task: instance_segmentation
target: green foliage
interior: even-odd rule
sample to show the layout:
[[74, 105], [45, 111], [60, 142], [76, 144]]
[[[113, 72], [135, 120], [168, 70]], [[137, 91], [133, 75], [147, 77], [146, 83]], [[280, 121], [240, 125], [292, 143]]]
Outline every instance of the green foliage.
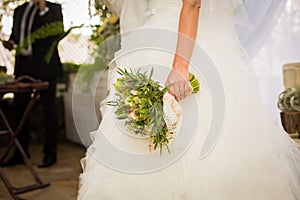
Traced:
[[115, 52], [119, 50], [120, 48], [120, 37], [114, 37], [113, 39], [109, 40], [107, 40], [101, 44], [98, 48], [94, 50], [93, 55], [94, 59], [94, 63], [92, 64], [83, 64], [78, 72], [78, 85], [84, 90], [88, 90], [89, 88], [90, 83], [95, 73], [102, 70], [107, 70], [109, 66], [110, 63], [114, 57]]
[[93, 42], [98, 45], [99, 45], [104, 41], [110, 37], [115, 35], [119, 33], [120, 26], [118, 21], [117, 23], [113, 24], [111, 23], [107, 23], [105, 26], [105, 28], [103, 28], [103, 25], [95, 25], [92, 29], [92, 33], [90, 39]]
[[[101, 22], [99, 25], [93, 26], [93, 32], [90, 38], [91, 41], [95, 43], [98, 47], [93, 52], [95, 63], [87, 65], [80, 65], [85, 69], [79, 70], [80, 74], [80, 78], [85, 89], [87, 87], [96, 71], [102, 70], [108, 68], [108, 64], [112, 59], [116, 51], [120, 48], [119, 45], [120, 41], [121, 40], [117, 39], [113, 42], [107, 42], [110, 44], [103, 44], [103, 41], [110, 37], [119, 33], [119, 21], [112, 14], [105, 4], [103, 0], [89, 0], [89, 7], [90, 17], [99, 17]], [[48, 52], [45, 57], [45, 60], [49, 62], [55, 48], [59, 41], [63, 38], [70, 32], [72, 28], [79, 28], [77, 27], [71, 27], [68, 31], [64, 32], [62, 27], [60, 23], [55, 23], [53, 24], [49, 24], [35, 31], [30, 37], [32, 43], [37, 39], [45, 38], [45, 37], [58, 35], [57, 39], [53, 43], [49, 48]], [[12, 16], [14, 9], [19, 5], [27, 1], [25, 0], [4, 0], [0, 2], [0, 21], [3, 14], [8, 16]], [[24, 48], [28, 47], [28, 41], [26, 37], [22, 46], [18, 47], [17, 52], [19, 52]], [[93, 9], [95, 12], [91, 13]], [[111, 47], [107, 46], [110, 45]], [[1, 23], [0, 26], [1, 29]]]
[[[136, 71], [118, 68], [117, 72], [121, 76], [113, 85], [116, 92], [117, 99], [114, 101], [109, 101], [107, 105], [116, 106], [116, 110], [115, 113], [118, 119], [125, 120], [125, 124], [129, 130], [135, 133], [149, 138], [154, 146], [155, 151], [158, 147], [161, 153], [164, 146], [168, 149], [169, 140], [173, 138], [174, 132], [169, 130], [164, 120], [163, 99], [164, 94], [168, 91], [171, 86], [163, 87], [157, 82], [152, 79], [153, 71], [153, 67], [149, 75], [145, 72], [142, 73], [140, 69]], [[190, 82], [193, 89], [193, 93], [199, 92], [200, 87], [199, 82], [193, 74], [190, 74]]]
[[81, 66], [81, 65], [73, 63], [64, 63], [62, 64], [63, 70], [64, 72], [69, 74], [72, 73], [77, 73], [79, 70]]
[[2, 20], [2, 19], [4, 15], [7, 16], [12, 16], [13, 14], [14, 9], [19, 5], [20, 5], [27, 1], [25, 0], [1, 0], [0, 3], [0, 31], [1, 31], [3, 27]]
[[58, 77], [58, 78], [57, 82], [60, 83], [65, 83], [67, 86], [69, 83], [69, 74], [73, 73], [77, 73], [79, 70], [81, 66], [82, 65], [80, 65], [73, 63], [62, 63], [63, 72], [64, 72], [62, 76]]
[[[94, 17], [95, 16], [100, 18], [100, 20], [101, 24], [93, 26], [92, 33], [90, 40], [93, 41], [96, 45], [100, 45], [103, 41], [110, 37], [119, 33], [120, 26], [119, 25], [119, 20], [112, 20], [110, 19], [115, 17], [108, 8], [105, 4], [103, 0], [89, 0], [90, 10], [90, 17]], [[94, 6], [95, 10], [95, 11], [92, 15], [91, 8], [92, 4]]]
[[[90, 17], [99, 17], [101, 24], [92, 26], [92, 33], [90, 37], [90, 41], [92, 41], [96, 46], [92, 53], [94, 60], [94, 64], [83, 64], [78, 72], [77, 77], [78, 77], [77, 84], [79, 86], [84, 90], [88, 90], [91, 81], [95, 73], [99, 71], [108, 69], [109, 64], [114, 57], [115, 52], [120, 49], [120, 37], [117, 36], [110, 40], [108, 38], [115, 35], [119, 33], [119, 21], [112, 14], [102, 0], [89, 0], [89, 9]], [[93, 6], [95, 11], [92, 15], [92, 8]]]
[[196, 78], [194, 74], [190, 73], [189, 76], [190, 82], [193, 89], [192, 93], [198, 93], [200, 90], [200, 84], [197, 78]]
[[49, 63], [54, 52], [54, 51], [58, 44], [60, 40], [61, 40], [68, 35], [71, 31], [72, 30], [76, 28], [80, 28], [83, 26], [74, 26], [65, 31], [64, 30], [63, 22], [59, 21], [58, 22], [54, 22], [48, 23], [39, 28], [25, 38], [23, 42], [16, 48], [16, 54], [18, 55], [22, 50], [27, 48], [30, 45], [37, 41], [35, 40], [43, 39], [51, 37], [55, 37], [54, 41], [52, 43], [49, 47], [44, 59], [48, 63]]
[[76, 86], [82, 89], [82, 91], [87, 91], [91, 88], [89, 87], [94, 76], [96, 72], [101, 71], [99, 70], [104, 70], [106, 69], [105, 65], [86, 64], [82, 64], [80, 67], [80, 69], [77, 74], [76, 77], [77, 78], [76, 82]]
[[168, 91], [168, 87], [163, 88], [160, 84], [152, 79], [153, 69], [151, 71], [149, 75], [145, 72], [141, 73], [140, 69], [134, 72], [133, 70], [128, 71], [125, 69], [118, 68], [118, 72], [121, 76], [113, 85], [116, 91], [116, 94], [118, 98], [116, 101], [110, 101], [108, 105], [113, 105], [117, 106], [115, 113], [118, 119], [124, 119], [128, 129], [136, 133], [149, 138], [154, 146], [154, 150], [158, 148], [162, 151], [163, 146], [168, 148], [169, 140], [173, 138], [173, 132], [169, 131], [163, 117], [163, 95]]
[[49, 63], [53, 54], [55, 49], [56, 49], [57, 46], [60, 41], [61, 40], [67, 36], [71, 31], [72, 30], [76, 28], [80, 28], [83, 26], [74, 26], [70, 28], [65, 32], [64, 31], [59, 34], [59, 35], [54, 41], [49, 48], [45, 56], [45, 59], [47, 63]]
[[[89, 0], [89, 9], [90, 9], [89, 11], [90, 17], [97, 16], [101, 17], [100, 18], [100, 21], [104, 21], [105, 19], [110, 17], [112, 14], [111, 12], [105, 4], [103, 0]], [[92, 6], [94, 7], [95, 11], [93, 15], [91, 10]]]
[[296, 87], [298, 88], [289, 88], [284, 91], [279, 95], [278, 102], [278, 107], [281, 111], [286, 112], [300, 112], [300, 87]]
[[23, 42], [17, 47], [16, 52], [18, 54], [24, 49], [26, 49], [29, 45], [33, 44], [36, 40], [40, 39], [44, 39], [53, 36], [58, 36], [64, 33], [64, 31], [63, 22], [53, 22], [44, 25], [36, 30], [25, 38]]
[[14, 9], [18, 6], [26, 2], [26, 0], [1, 0], [0, 3], [0, 11], [1, 15], [3, 15], [12, 16]]

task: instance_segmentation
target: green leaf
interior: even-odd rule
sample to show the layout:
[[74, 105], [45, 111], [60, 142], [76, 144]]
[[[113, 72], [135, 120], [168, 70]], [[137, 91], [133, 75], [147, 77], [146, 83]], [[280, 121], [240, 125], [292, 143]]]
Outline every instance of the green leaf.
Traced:
[[151, 79], [153, 74], [154, 70], [155, 69], [151, 68], [150, 75], [149, 74], [149, 79]]

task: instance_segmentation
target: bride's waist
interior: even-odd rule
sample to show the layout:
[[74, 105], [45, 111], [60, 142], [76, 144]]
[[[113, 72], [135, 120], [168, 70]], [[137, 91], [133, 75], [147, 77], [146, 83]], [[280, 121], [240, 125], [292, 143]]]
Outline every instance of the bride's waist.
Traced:
[[[170, 29], [177, 29], [179, 18], [180, 10], [180, 6], [178, 5], [170, 4], [170, 6], [166, 8], [165, 6], [154, 7], [150, 9], [148, 9], [146, 14], [147, 16], [144, 25], [146, 27], [158, 27]], [[167, 3], [163, 4], [166, 5], [166, 4]]]

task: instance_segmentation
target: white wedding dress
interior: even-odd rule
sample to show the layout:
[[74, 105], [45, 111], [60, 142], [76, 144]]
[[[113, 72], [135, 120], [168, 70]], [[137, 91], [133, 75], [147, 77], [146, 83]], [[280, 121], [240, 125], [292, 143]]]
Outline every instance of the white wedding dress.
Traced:
[[[240, 200], [300, 200], [300, 153], [299, 146], [292, 141], [287, 134], [273, 124], [261, 104], [258, 93], [253, 80], [248, 77], [247, 58], [239, 43], [234, 27], [233, 10], [237, 5], [226, 6], [227, 0], [219, 3], [214, 0], [202, 0], [198, 34], [190, 69], [201, 82], [201, 92], [188, 97], [181, 102], [183, 115], [181, 129], [170, 146], [171, 154], [164, 150], [161, 156], [158, 152], [148, 152], [148, 141], [128, 134], [114, 115], [114, 107], [102, 106], [103, 118], [99, 129], [92, 134], [93, 142], [82, 161], [83, 169], [80, 179], [78, 199], [83, 200]], [[181, 0], [157, 0], [143, 1], [124, 0], [121, 6], [121, 28], [123, 32], [131, 31], [122, 35], [122, 48], [116, 55], [115, 64], [120, 67], [146, 67], [154, 66], [155, 73], [154, 77], [163, 83], [172, 64], [174, 52], [176, 45], [176, 34], [181, 6]], [[106, 101], [114, 99], [114, 94], [112, 86]], [[110, 79], [110, 85], [117, 77], [113, 68]]]

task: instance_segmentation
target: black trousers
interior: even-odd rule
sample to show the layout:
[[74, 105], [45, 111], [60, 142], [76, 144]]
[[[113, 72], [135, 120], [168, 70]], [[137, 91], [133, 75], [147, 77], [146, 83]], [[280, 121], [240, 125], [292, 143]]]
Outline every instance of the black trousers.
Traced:
[[[44, 154], [56, 154], [57, 142], [57, 137], [58, 127], [56, 107], [56, 80], [51, 80], [53, 81], [49, 81], [49, 89], [41, 91], [40, 95], [40, 99], [42, 103], [46, 132], [44, 140], [44, 146], [43, 150]], [[31, 93], [14, 93], [14, 107], [15, 121], [18, 125], [25, 110], [31, 98]], [[30, 138], [29, 134], [30, 130], [29, 124], [27, 120], [22, 130], [18, 136], [18, 139], [25, 151], [28, 155], [29, 142]], [[18, 151], [14, 153], [19, 153]]]

